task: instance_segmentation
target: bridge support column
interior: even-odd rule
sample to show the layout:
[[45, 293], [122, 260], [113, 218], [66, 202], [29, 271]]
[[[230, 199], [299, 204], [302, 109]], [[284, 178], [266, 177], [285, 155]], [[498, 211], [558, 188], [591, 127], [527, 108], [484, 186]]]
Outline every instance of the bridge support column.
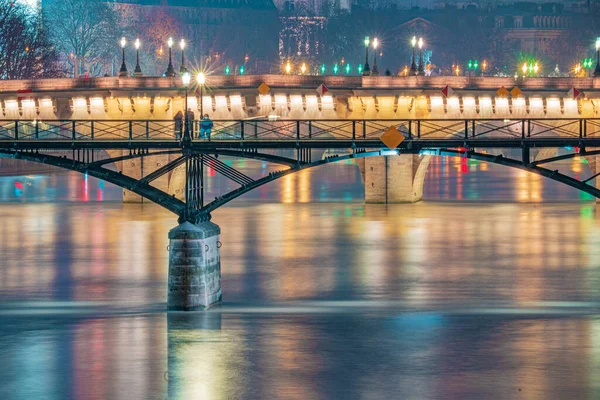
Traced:
[[413, 203], [422, 200], [424, 179], [430, 160], [431, 156], [422, 156], [407, 154], [404, 155], [381, 157], [370, 157], [365, 159], [364, 166], [365, 202], [374, 204], [401, 203]]
[[220, 240], [220, 226], [210, 222], [203, 222], [195, 225], [188, 222], [184, 222], [169, 232], [170, 245], [168, 283], [168, 309], [188, 311], [197, 310], [205, 310], [221, 301]]

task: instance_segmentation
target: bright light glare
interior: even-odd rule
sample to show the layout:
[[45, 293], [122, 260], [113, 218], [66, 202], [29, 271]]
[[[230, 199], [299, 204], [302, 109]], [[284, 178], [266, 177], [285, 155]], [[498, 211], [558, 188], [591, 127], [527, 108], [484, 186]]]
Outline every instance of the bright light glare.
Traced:
[[540, 98], [530, 98], [530, 107], [533, 109], [542, 109], [543, 107], [543, 100]]
[[238, 106], [238, 107], [242, 105], [242, 99], [240, 95], [231, 95], [230, 98], [230, 102], [231, 106]]
[[475, 108], [476, 103], [475, 102], [475, 98], [473, 97], [463, 97], [463, 109], [466, 111], [473, 111]]
[[185, 71], [181, 76], [182, 80], [182, 83], [186, 86], [188, 86], [191, 80], [191, 76], [189, 72]]
[[419, 49], [422, 49], [424, 44], [422, 37], [421, 39], [420, 37], [418, 43]]
[[416, 35], [415, 37], [414, 35], [411, 41], [412, 47], [415, 47], [417, 43]]
[[180, 44], [181, 49], [184, 50], [186, 44], [184, 39], [181, 39]]
[[504, 98], [498, 97], [496, 99], [496, 108], [499, 109], [507, 109], [508, 107], [508, 98]]
[[549, 111], [560, 111], [560, 99], [556, 98], [548, 98], [547, 101], [547, 107]]
[[218, 108], [225, 108], [227, 105], [227, 100], [226, 96], [215, 96], [215, 101], [217, 109]]
[[83, 108], [87, 106], [87, 104], [86, 99], [82, 98], [75, 98], [73, 103], [75, 108]]
[[135, 41], [135, 46], [136, 50], [140, 48], [140, 41], [141, 40], [137, 39]]
[[431, 106], [434, 107], [438, 107], [443, 106], [443, 98], [440, 96], [432, 96], [431, 98], [430, 96]]
[[374, 38], [373, 43], [373, 48], [376, 49], [377, 49], [379, 42], [378, 43], [378, 38]]
[[200, 72], [197, 77], [197, 80], [198, 84], [203, 85], [205, 84], [206, 80], [206, 75], [202, 72]]
[[170, 38], [169, 36], [168, 41], [167, 43], [169, 48], [171, 48], [173, 44], [173, 40], [171, 36]]
[[104, 106], [104, 102], [103, 98], [99, 97], [93, 97], [95, 98], [90, 98], [90, 105], [93, 107], [102, 107]]
[[480, 108], [491, 108], [492, 104], [492, 101], [490, 97], [480, 97], [479, 100]]
[[453, 97], [448, 98], [447, 103], [448, 107], [451, 108], [459, 108], [460, 105], [459, 98], [455, 96]]
[[123, 49], [126, 45], [126, 38], [124, 37], [122, 37], [120, 41], [121, 46]]
[[291, 104], [294, 105], [298, 105], [296, 106], [302, 105], [302, 96], [300, 95], [291, 95]]

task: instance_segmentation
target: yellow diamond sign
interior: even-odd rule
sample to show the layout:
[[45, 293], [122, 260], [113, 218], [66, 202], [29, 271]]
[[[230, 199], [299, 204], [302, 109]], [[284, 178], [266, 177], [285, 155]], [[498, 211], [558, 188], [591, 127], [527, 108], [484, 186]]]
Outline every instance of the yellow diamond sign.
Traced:
[[265, 83], [263, 82], [258, 88], [258, 90], [261, 95], [265, 95], [269, 92], [271, 88]]
[[510, 91], [511, 96], [514, 97], [520, 97], [522, 95], [522, 91], [516, 86]]
[[394, 126], [390, 126], [385, 133], [381, 135], [380, 139], [388, 148], [392, 150], [396, 148], [403, 142], [404, 138], [403, 134], [399, 131]]
[[496, 93], [499, 97], [507, 97], [509, 93], [509, 92], [505, 87], [501, 87]]

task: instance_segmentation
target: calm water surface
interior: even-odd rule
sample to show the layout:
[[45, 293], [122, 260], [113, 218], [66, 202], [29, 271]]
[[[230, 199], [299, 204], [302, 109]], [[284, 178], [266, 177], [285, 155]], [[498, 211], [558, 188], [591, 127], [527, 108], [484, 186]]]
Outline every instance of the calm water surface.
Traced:
[[[119, 188], [72, 173], [44, 176], [0, 177], [0, 385], [0, 399], [577, 399], [600, 399], [600, 213], [590, 196], [537, 176], [480, 162], [440, 158], [433, 161], [426, 178], [425, 202], [413, 205], [364, 205], [360, 173], [354, 164], [344, 163], [302, 172], [266, 186], [213, 213], [213, 221], [222, 227], [223, 306], [204, 313], [166, 313], [167, 232], [176, 225], [174, 216], [154, 205], [122, 205]], [[574, 176], [585, 178], [592, 174], [582, 160], [561, 164]], [[261, 163], [232, 163], [254, 177], [271, 170]], [[233, 185], [215, 176], [209, 186], [209, 198]]]

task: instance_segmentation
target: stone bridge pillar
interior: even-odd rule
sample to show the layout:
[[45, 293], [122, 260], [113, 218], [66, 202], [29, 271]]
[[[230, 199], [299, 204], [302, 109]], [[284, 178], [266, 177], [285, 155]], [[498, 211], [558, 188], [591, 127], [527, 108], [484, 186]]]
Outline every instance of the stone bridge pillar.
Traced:
[[197, 224], [185, 222], [170, 231], [168, 286], [168, 309], [185, 311], [204, 310], [221, 302], [220, 237], [220, 226], [207, 221]]
[[408, 154], [403, 155], [382, 157], [369, 157], [358, 161], [365, 185], [365, 202], [374, 204], [401, 203], [413, 203], [422, 200], [424, 179], [431, 157]]

